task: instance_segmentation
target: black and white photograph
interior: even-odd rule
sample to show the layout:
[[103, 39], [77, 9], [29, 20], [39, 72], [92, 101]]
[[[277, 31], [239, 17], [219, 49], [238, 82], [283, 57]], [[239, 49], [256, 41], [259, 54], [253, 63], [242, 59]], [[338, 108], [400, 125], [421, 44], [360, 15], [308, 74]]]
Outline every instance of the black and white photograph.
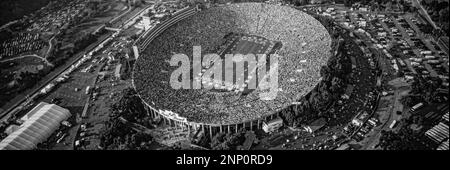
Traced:
[[171, 156], [161, 155], [169, 163], [175, 165], [207, 167], [213, 164], [254, 164], [263, 167], [283, 160], [283, 151], [295, 154], [340, 150], [423, 151], [449, 151], [449, 0], [0, 0], [0, 156], [5, 154], [1, 150], [29, 150], [33, 151], [70, 150], [119, 150], [150, 151], [144, 154], [171, 152]]

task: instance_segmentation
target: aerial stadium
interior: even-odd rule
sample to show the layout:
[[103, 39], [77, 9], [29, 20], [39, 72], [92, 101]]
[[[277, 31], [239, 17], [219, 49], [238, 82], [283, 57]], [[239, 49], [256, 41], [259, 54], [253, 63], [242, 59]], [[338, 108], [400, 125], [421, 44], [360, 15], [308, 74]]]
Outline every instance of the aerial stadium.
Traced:
[[[264, 121], [270, 119], [280, 111], [298, 101], [309, 92], [321, 81], [320, 72], [321, 66], [326, 64], [331, 54], [331, 38], [326, 29], [321, 23], [309, 15], [291, 7], [274, 5], [262, 3], [238, 3], [212, 7], [202, 10], [190, 7], [174, 14], [157, 27], [150, 29], [136, 44], [134, 50], [140, 54], [134, 67], [133, 78], [133, 85], [144, 103], [154, 112], [173, 122], [184, 125], [205, 125], [221, 131], [224, 126], [230, 130], [230, 126], [234, 129], [259, 127], [260, 120]], [[192, 61], [193, 55], [193, 46], [201, 46], [201, 54], [217, 53], [221, 56], [225, 54], [278, 54], [278, 86], [276, 98], [272, 100], [261, 100], [258, 95], [263, 92], [259, 89], [251, 90], [242, 89], [238, 90], [196, 89], [173, 89], [170, 84], [171, 73], [177, 68], [170, 65], [170, 59], [175, 54], [186, 54]]]

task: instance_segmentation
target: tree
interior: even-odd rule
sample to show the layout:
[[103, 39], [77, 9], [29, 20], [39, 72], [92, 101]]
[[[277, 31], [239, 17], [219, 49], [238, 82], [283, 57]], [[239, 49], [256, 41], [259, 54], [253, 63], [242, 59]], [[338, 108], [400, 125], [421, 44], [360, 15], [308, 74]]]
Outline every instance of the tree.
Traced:
[[443, 9], [439, 11], [439, 22], [446, 22], [444, 21], [448, 22], [448, 19], [447, 21], [449, 14], [449, 8], [447, 4], [447, 8]]
[[349, 7], [351, 7], [352, 3], [353, 5], [353, 0], [344, 0], [344, 6]]
[[293, 125], [295, 120], [296, 115], [294, 111], [292, 111], [291, 107], [285, 109], [280, 112], [280, 117], [284, 120], [287, 125]]
[[384, 150], [418, 150], [427, 149], [424, 145], [419, 142], [418, 143], [415, 139], [421, 138], [408, 127], [410, 126], [402, 126], [398, 132], [388, 131], [383, 130], [379, 139], [379, 141], [378, 146]]
[[212, 149], [217, 150], [228, 150], [226, 149], [221, 149], [223, 148], [222, 144], [226, 135], [224, 132], [222, 132], [217, 134], [211, 139], [211, 143], [210, 144]]
[[141, 122], [147, 115], [145, 108], [145, 106], [137, 95], [136, 91], [132, 88], [127, 88], [122, 91], [122, 95], [118, 102], [114, 103], [111, 107], [111, 109], [113, 113], [113, 115], [121, 116], [125, 118], [127, 120], [131, 122]]
[[211, 140], [210, 147], [215, 150], [234, 150], [245, 141], [246, 137], [245, 139], [246, 130], [245, 129], [241, 129], [236, 133], [230, 133], [226, 134], [222, 132], [215, 135]]
[[112, 150], [145, 150], [150, 149], [150, 144], [154, 141], [150, 134], [146, 134], [141, 132], [137, 132], [121, 122], [120, 120], [116, 119], [110, 119], [106, 124], [105, 128], [101, 130], [100, 135], [100, 146], [105, 149]]

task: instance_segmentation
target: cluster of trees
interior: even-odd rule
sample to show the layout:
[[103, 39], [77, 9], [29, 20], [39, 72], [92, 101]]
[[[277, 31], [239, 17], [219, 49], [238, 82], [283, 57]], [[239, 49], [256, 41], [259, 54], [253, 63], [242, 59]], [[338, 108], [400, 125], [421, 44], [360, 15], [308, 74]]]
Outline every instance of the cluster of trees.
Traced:
[[442, 80], [439, 78], [431, 78], [427, 80], [422, 78], [418, 76], [414, 76], [413, 82], [411, 86], [411, 90], [408, 95], [402, 98], [401, 100], [402, 104], [407, 105], [405, 106], [411, 107], [416, 104], [420, 102], [431, 103], [439, 103], [445, 100], [445, 96], [449, 94], [445, 94], [438, 90], [442, 83]]
[[245, 129], [241, 129], [237, 132], [239, 133], [227, 133], [227, 134], [223, 132], [217, 134], [211, 139], [210, 148], [216, 150], [236, 150], [238, 146], [242, 145], [246, 139], [245, 134], [246, 134], [246, 130]]
[[47, 74], [48, 70], [52, 70], [50, 69], [44, 69], [44, 71], [40, 71], [35, 73], [27, 71], [21, 72], [20, 72], [18, 76], [17, 76], [15, 72], [13, 72], [6, 70], [9, 66], [8, 64], [15, 63], [11, 65], [18, 65], [16, 64], [20, 61], [14, 61], [12, 62], [5, 62], [1, 64], [0, 63], [0, 68], [5, 69], [5, 70], [0, 70], [0, 72], [2, 75], [0, 78], [0, 91], [0, 106], [3, 105], [9, 101], [19, 93], [27, 89], [32, 87], [37, 84], [38, 84], [39, 80]]
[[126, 125], [118, 119], [112, 119], [106, 123], [106, 126], [100, 134], [100, 147], [106, 150], [149, 150], [151, 144], [153, 140], [151, 135], [140, 132], [137, 132]]
[[81, 23], [85, 20], [91, 17], [92, 16], [97, 14], [105, 8], [107, 7], [103, 6], [100, 6], [101, 2], [99, 1], [89, 1], [86, 5], [86, 6], [82, 12], [74, 18], [74, 19], [69, 25], [69, 27], [75, 26]]
[[434, 0], [423, 0], [419, 2], [421, 3], [421, 5], [425, 8], [429, 14], [432, 20], [436, 22], [447, 35], [448, 37], [449, 23], [448, 19], [449, 13], [449, 3], [448, 1]]
[[90, 33], [86, 33], [80, 34], [78, 28], [77, 30], [77, 25], [88, 19], [92, 16], [97, 14], [106, 6], [102, 6], [102, 1], [89, 1], [86, 5], [85, 9], [69, 23], [64, 27], [61, 28], [59, 33], [55, 38], [59, 41], [54, 45], [54, 49], [48, 58], [49, 61], [53, 63], [56, 67], [63, 64], [69, 58], [78, 53], [86, 48], [91, 44], [97, 41], [101, 34], [95, 35]]
[[54, 49], [51, 53], [48, 58], [49, 62], [52, 62], [56, 67], [63, 64], [69, 58], [83, 50], [93, 43], [97, 41], [101, 34], [79, 33], [79, 29], [76, 26], [80, 24], [91, 17], [100, 13], [106, 6], [102, 5], [103, 1], [88, 1], [86, 6], [81, 13], [68, 23], [60, 29], [59, 34], [56, 35], [55, 39], [58, 40], [56, 44], [54, 44]]
[[31, 0], [33, 1], [25, 0], [3, 0], [1, 1], [0, 2], [0, 17], [0, 25], [6, 24], [8, 22], [13, 20], [22, 18], [25, 15], [32, 13], [37, 10], [46, 5], [51, 1], [49, 0]]
[[416, 145], [417, 143], [414, 139], [414, 133], [411, 129], [407, 128], [401, 128], [399, 132], [387, 131], [382, 130], [378, 145], [381, 149], [386, 150], [415, 150], [419, 149], [418, 145]]
[[[416, 131], [412, 130], [410, 125], [414, 124], [425, 128], [422, 129], [428, 129], [433, 126], [432, 122], [426, 121], [423, 115], [418, 114], [414, 114], [409, 117], [401, 120], [399, 124], [401, 125], [399, 132], [387, 131], [382, 131], [380, 139], [378, 146], [385, 150], [420, 150], [431, 149], [422, 144], [419, 140], [423, 140], [423, 135], [422, 131]], [[411, 107], [419, 102], [430, 103], [442, 102], [441, 98], [448, 97], [448, 93], [439, 92], [439, 90], [437, 90], [442, 82], [439, 78], [432, 78], [427, 80], [420, 77], [416, 76], [411, 86], [411, 90], [408, 95], [401, 99], [402, 104]]]
[[111, 112], [111, 117], [115, 118], [120, 117], [122, 117], [128, 121], [135, 123], [138, 123], [147, 127], [150, 127], [150, 118], [148, 115], [144, 104], [137, 94], [137, 92], [132, 88], [127, 88], [122, 91], [122, 95], [118, 100], [118, 101], [113, 102], [113, 103], [110, 108]]
[[134, 150], [142, 150], [149, 149], [150, 145], [152, 141], [152, 137], [148, 134], [142, 132], [138, 132], [132, 129], [130, 126], [119, 120], [119, 117], [121, 117], [132, 123], [138, 123], [145, 126], [150, 127], [150, 117], [148, 116], [144, 105], [133, 88], [127, 88], [122, 91], [122, 96], [116, 101], [114, 101], [110, 108], [111, 112], [112, 112], [110, 116], [111, 118], [106, 124], [106, 126], [101, 133], [101, 147], [105, 149], [116, 149], [125, 150], [129, 149]]
[[6, 129], [8, 126], [9, 125], [5, 122], [0, 122], [0, 141], [7, 137], [7, 135], [8, 134], [4, 133]]
[[399, 123], [400, 124], [400, 128], [397, 132], [393, 131], [389, 131], [383, 130], [379, 139], [377, 146], [384, 150], [425, 150], [432, 149], [433, 146], [427, 146], [423, 144], [426, 139], [424, 135], [424, 130], [415, 130], [411, 129], [411, 125], [414, 124], [420, 127], [425, 127], [421, 129], [428, 129], [433, 125], [428, 123], [424, 120], [423, 115], [412, 115], [411, 117], [402, 119]]
[[300, 104], [291, 106], [283, 110], [279, 113], [280, 117], [284, 120], [287, 125], [296, 127], [297, 126], [322, 117], [330, 118], [334, 115], [325, 115], [326, 111], [329, 107], [332, 104], [344, 93], [345, 85], [348, 84], [349, 78], [351, 71], [351, 63], [350, 59], [347, 55], [347, 51], [350, 51], [348, 44], [353, 42], [351, 41], [339, 41], [341, 32], [342, 30], [338, 27], [330, 20], [323, 17], [315, 16], [328, 30], [333, 39], [332, 54], [337, 50], [337, 55], [330, 56], [327, 65], [321, 67], [320, 73], [322, 80], [310, 93], [300, 100]]
[[[48, 59], [49, 62], [53, 63], [55, 67], [57, 67], [64, 64], [67, 60], [69, 58], [78, 53], [86, 48], [91, 44], [97, 41], [99, 36], [90, 34], [83, 34], [85, 35], [74, 37], [76, 38], [71, 41], [71, 43], [64, 46], [62, 46], [63, 43], [59, 41], [54, 45], [55, 50], [52, 51], [47, 59]], [[64, 34], [60, 35], [63, 36]], [[56, 36], [59, 37], [61, 36]]]

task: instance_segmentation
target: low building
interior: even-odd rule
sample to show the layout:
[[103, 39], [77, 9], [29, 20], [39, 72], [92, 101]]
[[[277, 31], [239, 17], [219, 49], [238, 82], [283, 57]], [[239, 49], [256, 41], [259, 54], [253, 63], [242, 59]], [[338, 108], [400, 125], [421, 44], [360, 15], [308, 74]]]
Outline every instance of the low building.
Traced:
[[29, 112], [23, 117], [21, 119], [23, 122], [15, 131], [8, 135], [5, 139], [0, 142], [0, 150], [30, 150], [36, 148], [38, 144], [47, 140], [47, 138], [51, 136], [51, 134], [59, 128], [61, 122], [67, 119], [71, 116], [70, 112], [66, 109], [54, 104], [50, 104], [42, 102]]
[[448, 140], [444, 142], [440, 145], [439, 146], [437, 149], [438, 150], [449, 150], [449, 140], [447, 139]]
[[115, 69], [115, 76], [117, 79], [121, 79], [121, 70], [122, 64], [118, 64]]
[[448, 112], [442, 116], [442, 119], [448, 122], [449, 122], [449, 113]]
[[274, 119], [268, 122], [263, 122], [263, 130], [267, 133], [269, 133], [279, 129], [283, 124], [283, 120], [281, 118], [277, 118], [275, 119]]
[[439, 124], [435, 126], [431, 129], [426, 132], [425, 135], [437, 143], [440, 143], [444, 141], [444, 140], [449, 138], [449, 129], [448, 125], [445, 124], [441, 122]]

